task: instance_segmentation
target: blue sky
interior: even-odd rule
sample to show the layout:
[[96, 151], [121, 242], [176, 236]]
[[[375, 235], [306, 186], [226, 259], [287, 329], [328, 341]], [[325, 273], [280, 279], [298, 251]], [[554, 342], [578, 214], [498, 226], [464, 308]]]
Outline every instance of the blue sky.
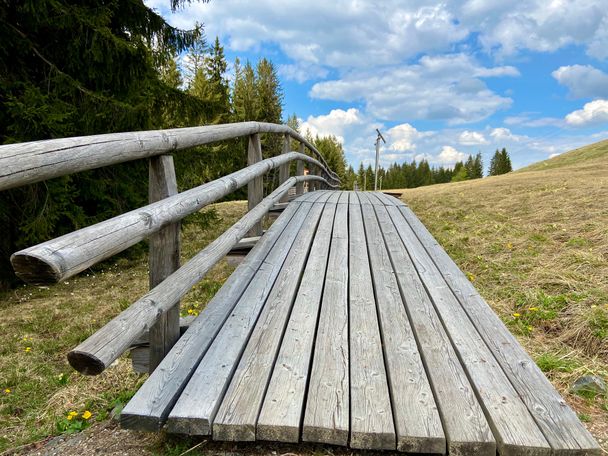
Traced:
[[443, 2], [339, 0], [277, 1], [213, 0], [209, 3], [196, 2], [171, 14], [168, 0], [147, 0], [147, 4], [161, 13], [172, 25], [190, 29], [196, 21], [203, 23], [209, 42], [219, 35], [229, 61], [237, 57], [254, 62], [265, 56], [276, 64], [285, 94], [284, 115], [295, 113], [301, 120], [303, 128], [320, 135], [333, 134], [343, 142], [347, 159], [353, 165], [373, 163], [375, 128], [380, 128], [388, 140], [381, 153], [383, 165], [424, 158], [434, 165], [449, 165], [481, 150], [487, 166], [495, 148], [507, 147], [516, 168], [608, 137], [608, 0], [519, 0], [471, 0]]

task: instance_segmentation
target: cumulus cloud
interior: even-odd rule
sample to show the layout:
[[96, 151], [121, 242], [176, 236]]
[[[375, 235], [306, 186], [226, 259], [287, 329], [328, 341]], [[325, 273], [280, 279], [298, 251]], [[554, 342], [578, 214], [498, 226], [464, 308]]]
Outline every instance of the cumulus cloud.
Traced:
[[412, 151], [416, 149], [416, 145], [415, 141], [422, 138], [430, 136], [434, 133], [430, 132], [421, 132], [408, 123], [395, 126], [387, 131], [387, 136], [389, 140], [388, 148], [395, 151]]
[[479, 121], [489, 116], [498, 110], [508, 108], [512, 102], [510, 98], [501, 96], [490, 90], [480, 78], [493, 76], [518, 75], [516, 71], [507, 67], [485, 68], [471, 57], [463, 54], [455, 54], [433, 57], [423, 56], [417, 64], [397, 66], [376, 71], [354, 71], [340, 79], [316, 83], [311, 89], [310, 95], [314, 98], [348, 102], [364, 101], [368, 113], [378, 118], [387, 120], [414, 119], [446, 120], [451, 123], [458, 123]]
[[584, 105], [583, 109], [574, 111], [565, 117], [566, 123], [572, 126], [578, 127], [608, 123], [608, 100], [595, 100]]
[[517, 135], [515, 135], [507, 128], [503, 127], [499, 127], [491, 130], [490, 135], [494, 141], [513, 141], [517, 142], [522, 138]]
[[328, 115], [310, 116], [300, 124], [300, 131], [305, 134], [307, 131], [314, 136], [328, 136], [333, 135], [342, 143], [344, 143], [344, 135], [354, 128], [358, 128], [367, 121], [358, 109], [354, 108], [350, 108], [347, 110], [337, 109], [331, 110]]
[[459, 143], [463, 145], [484, 145], [489, 143], [482, 133], [478, 132], [465, 130], [460, 134], [459, 139]]
[[574, 65], [570, 66], [563, 66], [552, 72], [552, 76], [562, 85], [567, 87], [571, 96], [577, 98], [608, 98], [608, 75], [600, 70], [590, 65]]
[[456, 162], [465, 160], [468, 156], [468, 154], [458, 151], [454, 147], [446, 145], [447, 146], [443, 146], [441, 151], [438, 155], [433, 161], [445, 166], [450, 166], [455, 164]]

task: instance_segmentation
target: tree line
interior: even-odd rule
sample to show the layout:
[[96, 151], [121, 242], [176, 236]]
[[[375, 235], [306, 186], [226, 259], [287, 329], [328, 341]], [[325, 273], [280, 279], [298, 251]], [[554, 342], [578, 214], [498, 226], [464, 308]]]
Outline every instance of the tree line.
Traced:
[[[470, 154], [465, 161], [456, 162], [453, 167], [431, 166], [427, 160], [405, 162], [400, 164], [394, 163], [387, 168], [379, 166], [378, 173], [378, 186], [384, 189], [414, 188], [422, 186], [444, 183], [455, 182], [482, 178], [484, 166], [481, 152], [474, 156]], [[354, 188], [355, 183], [360, 190], [369, 190], [374, 188], [374, 171], [371, 164], [366, 167], [361, 163], [356, 173], [350, 165], [346, 170], [344, 182], [347, 188]], [[488, 175], [492, 176], [507, 173], [513, 170], [508, 152], [504, 148], [496, 151], [491, 160]]]

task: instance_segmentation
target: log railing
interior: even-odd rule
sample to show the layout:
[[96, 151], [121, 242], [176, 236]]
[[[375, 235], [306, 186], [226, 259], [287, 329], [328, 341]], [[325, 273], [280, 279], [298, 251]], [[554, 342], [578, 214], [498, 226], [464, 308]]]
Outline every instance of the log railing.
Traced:
[[[238, 123], [178, 129], [111, 134], [30, 142], [0, 146], [0, 191], [81, 171], [149, 157], [149, 204], [113, 218], [17, 252], [10, 258], [17, 277], [29, 283], [49, 283], [66, 279], [122, 251], [146, 238], [150, 239], [150, 292], [136, 302], [69, 353], [68, 358], [73, 367], [85, 374], [98, 374], [120, 356], [143, 334], [149, 332], [150, 348], [150, 372], [155, 368], [179, 337], [179, 300], [223, 257], [247, 234], [260, 235], [262, 218], [278, 201], [285, 201], [289, 189], [295, 186], [297, 195], [303, 193], [306, 180], [314, 188], [337, 188], [340, 180], [313, 145], [287, 126], [256, 122]], [[177, 187], [171, 152], [248, 135], [247, 167], [224, 177], [180, 193]], [[179, 267], [180, 221], [185, 217], [218, 200], [247, 184], [249, 213], [184, 265]], [[281, 134], [284, 138], [282, 155], [263, 160], [259, 133]], [[279, 187], [264, 199], [263, 193], [263, 177], [267, 172], [279, 167]], [[297, 160], [297, 177], [290, 177], [290, 164]], [[290, 151], [291, 138], [300, 142], [299, 151]], [[305, 163], [312, 173], [304, 177]], [[307, 148], [315, 158], [305, 154]]]

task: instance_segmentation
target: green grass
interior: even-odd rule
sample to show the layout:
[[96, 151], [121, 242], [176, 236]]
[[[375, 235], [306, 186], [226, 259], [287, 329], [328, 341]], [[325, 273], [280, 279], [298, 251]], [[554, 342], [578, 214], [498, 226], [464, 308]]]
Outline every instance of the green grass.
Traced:
[[608, 154], [608, 140], [597, 142], [559, 155], [550, 159], [532, 164], [519, 170], [524, 172], [529, 171], [538, 171], [570, 166], [589, 161], [593, 161], [597, 159], [604, 159]]

